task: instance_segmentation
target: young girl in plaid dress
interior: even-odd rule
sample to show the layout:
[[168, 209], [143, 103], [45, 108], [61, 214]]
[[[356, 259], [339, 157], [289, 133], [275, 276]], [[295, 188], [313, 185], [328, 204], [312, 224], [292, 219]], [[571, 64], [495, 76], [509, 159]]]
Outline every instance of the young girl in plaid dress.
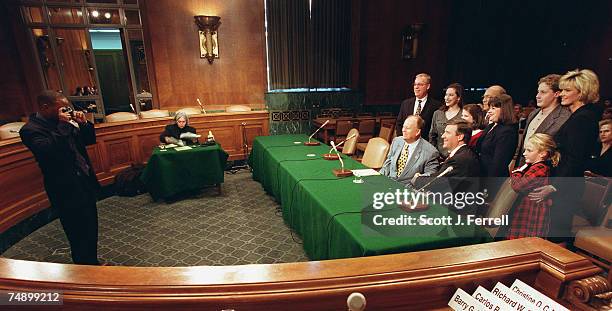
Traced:
[[549, 177], [552, 167], [558, 164], [560, 156], [553, 138], [549, 134], [536, 133], [529, 138], [525, 146], [524, 154], [526, 162], [522, 167], [512, 172], [511, 179], [511, 185], [514, 190], [519, 193], [518, 199], [521, 203], [515, 207], [511, 217], [511, 223], [507, 238], [512, 239], [524, 237], [546, 237], [549, 231], [550, 225], [550, 208], [552, 204], [552, 200], [548, 199], [538, 203], [529, 199], [528, 195], [533, 189], [550, 184]]

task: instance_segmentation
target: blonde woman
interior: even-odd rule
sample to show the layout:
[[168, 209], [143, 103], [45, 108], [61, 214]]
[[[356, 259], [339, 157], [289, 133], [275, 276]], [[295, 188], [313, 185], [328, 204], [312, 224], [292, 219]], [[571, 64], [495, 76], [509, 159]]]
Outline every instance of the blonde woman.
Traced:
[[583, 194], [584, 186], [583, 176], [589, 159], [597, 152], [598, 146], [597, 142], [598, 134], [598, 117], [591, 106], [599, 100], [599, 83], [597, 75], [593, 71], [585, 69], [570, 71], [561, 77], [559, 84], [561, 91], [561, 105], [570, 109], [571, 115], [558, 131], [555, 138], [561, 157], [559, 164], [554, 173], [557, 178], [553, 185], [541, 187], [537, 189], [529, 195], [532, 200], [539, 202], [546, 200], [551, 193], [555, 192], [555, 205], [551, 213], [552, 220], [551, 235], [556, 237], [555, 241], [568, 241], [571, 236], [571, 221], [576, 208], [581, 205], [579, 201]]

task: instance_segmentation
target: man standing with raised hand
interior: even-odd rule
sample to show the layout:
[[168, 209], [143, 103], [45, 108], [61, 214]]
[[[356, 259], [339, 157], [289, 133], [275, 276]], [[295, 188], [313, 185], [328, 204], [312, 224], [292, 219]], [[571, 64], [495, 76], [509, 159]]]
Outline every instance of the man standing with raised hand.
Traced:
[[38, 112], [31, 115], [28, 122], [20, 131], [21, 140], [30, 150], [36, 159], [43, 175], [45, 189], [52, 207], [57, 211], [61, 223], [70, 244], [72, 259], [75, 264], [100, 265], [97, 256], [98, 226], [96, 199], [96, 190], [100, 187], [86, 150], [85, 145], [95, 144], [96, 138], [93, 125], [87, 121], [83, 112], [77, 111], [71, 114], [70, 105], [66, 97], [60, 93], [53, 91], [45, 91], [37, 97], [38, 107]]

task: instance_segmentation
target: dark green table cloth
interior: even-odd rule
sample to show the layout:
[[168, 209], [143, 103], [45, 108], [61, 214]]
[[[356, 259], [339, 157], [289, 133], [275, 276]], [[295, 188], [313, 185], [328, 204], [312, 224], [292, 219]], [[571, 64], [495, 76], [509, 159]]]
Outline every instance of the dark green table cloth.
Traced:
[[[431, 249], [479, 243], [490, 239], [483, 230], [474, 226], [463, 225], [451, 226], [421, 226], [379, 227], [371, 224], [372, 215], [379, 214], [383, 216], [396, 217], [408, 214], [417, 218], [423, 215], [430, 217], [457, 216], [454, 212], [443, 206], [435, 205], [424, 211], [407, 213], [396, 206], [376, 210], [372, 208], [373, 194], [377, 192], [393, 192], [397, 189], [404, 190], [403, 185], [384, 176], [374, 176], [364, 177], [364, 184], [353, 183], [353, 177], [345, 178], [338, 178], [333, 175], [332, 169], [341, 167], [339, 161], [329, 161], [321, 158], [322, 154], [329, 152], [330, 147], [325, 145], [315, 146], [305, 146], [300, 143], [307, 139], [307, 135], [280, 135], [255, 138], [249, 162], [253, 170], [253, 178], [261, 183], [266, 192], [270, 194], [281, 204], [284, 221], [302, 237], [305, 250], [310, 259], [317, 260], [374, 255]], [[346, 169], [361, 169], [366, 167], [351, 158], [343, 156]]]
[[218, 185], [224, 182], [224, 171], [228, 155], [218, 144], [210, 146], [192, 146], [192, 149], [188, 150], [177, 151], [173, 148], [166, 149], [163, 151], [156, 147], [151, 156], [141, 176], [141, 180], [146, 186], [153, 199], [168, 198], [183, 192], [200, 189], [208, 185]]

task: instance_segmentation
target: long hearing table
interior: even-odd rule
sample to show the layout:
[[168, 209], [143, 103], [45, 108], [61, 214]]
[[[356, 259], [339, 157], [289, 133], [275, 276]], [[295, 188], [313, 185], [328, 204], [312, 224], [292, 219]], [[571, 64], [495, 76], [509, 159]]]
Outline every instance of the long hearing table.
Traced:
[[[286, 224], [301, 236], [305, 252], [311, 260], [318, 260], [376, 255], [434, 249], [480, 243], [491, 239], [481, 228], [465, 225], [383, 226], [375, 226], [372, 220], [374, 215], [397, 218], [406, 216], [435, 218], [441, 219], [447, 216], [456, 217], [455, 213], [444, 206], [434, 205], [426, 210], [407, 213], [396, 206], [387, 206], [380, 210], [373, 209], [373, 194], [379, 192], [395, 192], [397, 188], [403, 191], [403, 185], [384, 176], [372, 176], [364, 177], [364, 184], [353, 183], [353, 178], [338, 178], [333, 175], [332, 169], [341, 167], [339, 161], [330, 161], [323, 159], [321, 155], [329, 152], [330, 147], [326, 145], [314, 146], [306, 146], [301, 143], [307, 140], [307, 135], [292, 135], [262, 136], [255, 138], [249, 162], [253, 170], [253, 178], [262, 184], [263, 188], [281, 204], [283, 217]], [[362, 169], [366, 167], [353, 159], [343, 156], [346, 169]]]

